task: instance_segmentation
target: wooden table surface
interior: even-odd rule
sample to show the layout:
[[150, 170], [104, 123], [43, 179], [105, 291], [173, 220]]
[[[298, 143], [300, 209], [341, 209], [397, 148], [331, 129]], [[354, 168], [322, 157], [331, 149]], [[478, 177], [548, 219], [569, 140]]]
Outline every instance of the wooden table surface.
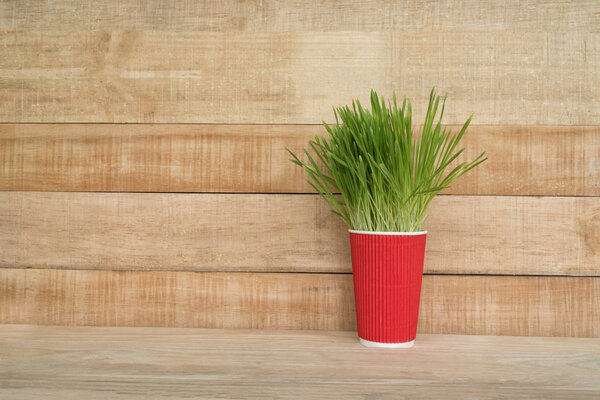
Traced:
[[600, 399], [600, 339], [437, 335], [419, 335], [414, 348], [393, 350], [365, 348], [358, 344], [355, 332], [309, 331], [222, 330], [212, 329], [51, 327], [45, 326], [0, 325], [0, 399], [272, 399], [499, 399]]

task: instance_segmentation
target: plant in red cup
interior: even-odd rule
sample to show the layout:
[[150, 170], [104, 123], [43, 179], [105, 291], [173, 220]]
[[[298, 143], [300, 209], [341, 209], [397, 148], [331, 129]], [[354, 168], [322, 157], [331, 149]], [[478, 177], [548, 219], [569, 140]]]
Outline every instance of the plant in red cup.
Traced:
[[390, 102], [371, 90], [371, 109], [365, 109], [357, 99], [351, 105], [334, 109], [336, 123], [332, 125], [324, 124], [328, 138], [316, 136], [310, 143], [310, 150], [304, 150], [304, 161], [291, 152], [291, 161], [303, 168], [308, 175], [308, 182], [329, 204], [333, 212], [341, 217], [349, 227], [358, 333], [362, 345], [377, 347], [411, 347], [416, 335], [426, 237], [423, 227], [428, 206], [433, 198], [456, 179], [485, 161], [485, 152], [469, 162], [457, 160], [465, 148], [457, 148], [471, 120], [469, 117], [457, 134], [441, 125], [445, 103], [432, 89], [426, 116], [420, 133], [413, 133], [411, 103], [405, 98], [399, 107], [395, 94]]

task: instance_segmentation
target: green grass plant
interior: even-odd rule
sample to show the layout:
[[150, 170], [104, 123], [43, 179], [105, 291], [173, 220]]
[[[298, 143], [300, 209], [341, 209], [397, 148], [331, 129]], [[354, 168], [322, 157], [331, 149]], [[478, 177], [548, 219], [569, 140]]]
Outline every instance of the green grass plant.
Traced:
[[442, 126], [445, 103], [432, 89], [426, 115], [420, 134], [414, 132], [411, 103], [405, 98], [399, 107], [394, 93], [391, 101], [386, 101], [371, 90], [371, 109], [365, 109], [357, 99], [351, 105], [334, 108], [336, 123], [331, 125], [323, 122], [329, 138], [317, 136], [309, 142], [310, 148], [304, 150], [307, 161], [303, 161], [288, 149], [292, 157], [291, 161], [303, 168], [308, 175], [308, 182], [328, 203], [334, 213], [340, 216], [351, 230], [386, 232], [409, 232], [422, 231], [430, 202], [440, 191], [450, 186], [453, 181], [477, 166], [487, 159], [484, 152], [470, 162], [455, 162], [465, 149], [457, 147], [472, 120], [470, 116], [457, 134]]

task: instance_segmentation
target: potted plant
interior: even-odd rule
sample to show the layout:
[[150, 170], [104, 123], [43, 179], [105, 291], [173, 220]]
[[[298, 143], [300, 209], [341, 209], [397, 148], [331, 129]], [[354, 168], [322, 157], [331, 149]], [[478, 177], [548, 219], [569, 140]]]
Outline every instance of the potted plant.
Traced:
[[341, 217], [349, 227], [358, 333], [360, 341], [364, 346], [381, 347], [411, 347], [416, 335], [426, 237], [427, 232], [423, 228], [428, 206], [433, 198], [456, 179], [486, 160], [484, 152], [468, 163], [456, 160], [464, 150], [457, 147], [471, 120], [470, 116], [456, 135], [441, 125], [445, 103], [432, 89], [426, 115], [420, 134], [413, 134], [411, 103], [405, 99], [399, 107], [394, 94], [392, 101], [386, 101], [371, 90], [371, 110], [365, 109], [358, 100], [352, 101], [352, 107], [345, 106], [334, 109], [336, 123], [332, 125], [324, 124], [329, 138], [316, 136], [310, 143], [310, 150], [303, 150], [307, 160], [303, 161], [288, 149], [292, 157], [291, 161], [303, 168], [308, 175], [308, 182], [327, 201], [333, 212]]

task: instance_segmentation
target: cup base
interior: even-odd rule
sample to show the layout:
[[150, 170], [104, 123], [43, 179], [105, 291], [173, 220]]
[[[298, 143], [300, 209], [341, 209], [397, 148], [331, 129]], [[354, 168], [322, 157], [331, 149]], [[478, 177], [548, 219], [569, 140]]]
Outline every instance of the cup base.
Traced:
[[414, 340], [409, 342], [395, 343], [390, 343], [376, 342], [370, 341], [360, 338], [359, 339], [360, 344], [366, 347], [387, 348], [409, 348], [413, 346], [414, 344]]

